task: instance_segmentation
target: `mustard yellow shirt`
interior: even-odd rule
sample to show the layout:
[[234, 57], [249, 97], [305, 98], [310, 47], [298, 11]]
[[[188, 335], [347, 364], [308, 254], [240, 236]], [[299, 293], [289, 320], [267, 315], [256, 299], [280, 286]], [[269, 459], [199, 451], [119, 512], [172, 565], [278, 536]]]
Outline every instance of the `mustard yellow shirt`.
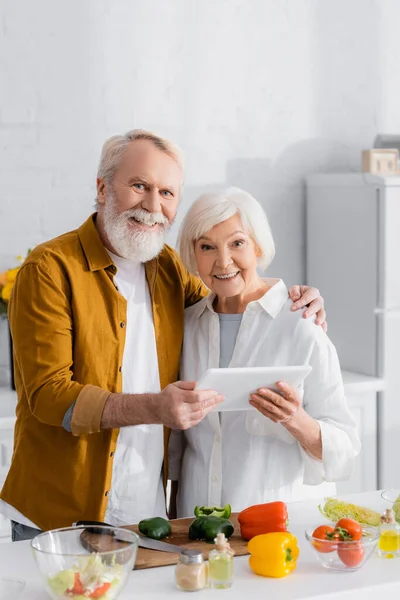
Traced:
[[[96, 228], [94, 214], [78, 229], [38, 246], [29, 255], [17, 276], [10, 302], [9, 317], [14, 349], [15, 380], [18, 398], [14, 448], [11, 467], [0, 496], [5, 501], [42, 529], [70, 526], [75, 521], [84, 519], [103, 520], [107, 505], [107, 495], [111, 485], [112, 465], [119, 430], [100, 430], [102, 410], [110, 392], [120, 392], [122, 387], [121, 367], [124, 348], [127, 315], [126, 302], [112, 282], [117, 269], [102, 244]], [[159, 256], [144, 265], [152, 302], [161, 389], [178, 379], [179, 363], [183, 334], [184, 308], [199, 301], [207, 293], [200, 281], [188, 273], [173, 249], [166, 245]], [[65, 412], [76, 399], [71, 434], [62, 427]], [[165, 430], [166, 447], [169, 433]]]

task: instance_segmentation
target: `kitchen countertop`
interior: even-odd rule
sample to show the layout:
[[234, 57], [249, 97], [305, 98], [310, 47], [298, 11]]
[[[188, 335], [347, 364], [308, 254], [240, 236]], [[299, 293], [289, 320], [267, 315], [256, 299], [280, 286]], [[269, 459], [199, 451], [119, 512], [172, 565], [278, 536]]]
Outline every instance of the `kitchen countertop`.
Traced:
[[353, 372], [342, 370], [342, 375], [345, 392], [346, 394], [368, 392], [377, 392], [385, 390], [385, 383], [384, 379]]
[[[246, 596], [252, 598], [274, 598], [278, 600], [297, 600], [304, 599], [321, 600], [352, 599], [375, 600], [379, 595], [400, 592], [400, 560], [384, 560], [373, 554], [368, 561], [358, 572], [335, 572], [325, 570], [318, 562], [304, 537], [304, 530], [306, 526], [325, 522], [318, 511], [318, 499], [289, 503], [290, 531], [298, 537], [300, 552], [296, 570], [284, 579], [270, 579], [254, 575], [248, 567], [248, 557], [235, 557], [235, 578], [233, 587], [229, 590], [204, 590], [200, 592], [199, 599], [214, 599], [218, 596], [238, 600]], [[17, 579], [26, 581], [25, 588], [20, 596], [12, 594], [12, 600], [48, 600], [46, 593], [41, 588], [40, 580], [28, 542], [10, 543], [0, 545], [0, 599], [11, 600], [11, 595], [3, 596], [1, 592], [5, 584], [4, 580]], [[174, 566], [146, 570], [133, 571], [124, 590], [120, 596], [120, 600], [140, 599], [147, 600], [159, 600], [161, 596], [167, 595], [172, 600], [184, 599], [183, 593], [176, 589], [174, 583]], [[383, 511], [388, 505], [380, 496], [380, 491], [342, 497], [343, 499], [378, 510]]]

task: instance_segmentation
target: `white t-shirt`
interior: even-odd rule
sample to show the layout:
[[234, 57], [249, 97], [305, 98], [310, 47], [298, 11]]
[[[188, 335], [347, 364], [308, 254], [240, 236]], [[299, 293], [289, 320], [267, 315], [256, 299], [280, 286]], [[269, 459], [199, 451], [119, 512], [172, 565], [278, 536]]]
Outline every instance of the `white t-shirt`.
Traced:
[[[163, 425], [139, 425], [121, 428], [115, 452], [111, 487], [108, 497], [108, 505], [104, 521], [113, 525], [120, 525], [136, 523], [147, 517], [157, 516], [166, 517], [164, 494], [162, 482], [163, 446]], [[151, 300], [145, 273], [144, 264], [121, 258], [109, 253], [118, 270], [113, 279], [120, 293], [127, 301], [127, 317], [126, 338], [122, 366], [123, 383], [122, 390], [126, 394], [156, 393], [160, 392], [160, 386], [156, 343]]]
[[[165, 505], [161, 471], [163, 462], [163, 425], [140, 425], [121, 428], [114, 457], [111, 488], [108, 497], [108, 505], [104, 521], [113, 525], [122, 525], [136, 523], [147, 517], [157, 516], [166, 517]], [[122, 391], [127, 394], [156, 393], [160, 392], [159, 372], [151, 300], [145, 273], [144, 264], [121, 258], [109, 252], [117, 268], [114, 281], [120, 293], [127, 300], [127, 316], [126, 337], [122, 365], [123, 382]], [[7, 518], [31, 527], [38, 528], [35, 524], [10, 505], [0, 499], [0, 513]]]

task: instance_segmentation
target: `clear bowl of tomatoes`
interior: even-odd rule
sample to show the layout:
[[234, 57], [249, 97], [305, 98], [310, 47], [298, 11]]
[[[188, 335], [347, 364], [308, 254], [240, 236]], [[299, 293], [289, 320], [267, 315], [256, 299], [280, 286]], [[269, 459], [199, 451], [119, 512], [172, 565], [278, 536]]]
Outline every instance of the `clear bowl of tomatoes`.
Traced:
[[392, 489], [387, 489], [382, 492], [381, 496], [383, 499], [391, 504], [391, 507], [395, 514], [396, 522], [400, 522], [400, 489], [390, 488]]
[[355, 571], [362, 567], [370, 557], [379, 539], [379, 529], [371, 526], [362, 525], [352, 519], [342, 518], [335, 524], [330, 523], [308, 527], [305, 532], [305, 537], [310, 543], [318, 560], [324, 568], [337, 571]]

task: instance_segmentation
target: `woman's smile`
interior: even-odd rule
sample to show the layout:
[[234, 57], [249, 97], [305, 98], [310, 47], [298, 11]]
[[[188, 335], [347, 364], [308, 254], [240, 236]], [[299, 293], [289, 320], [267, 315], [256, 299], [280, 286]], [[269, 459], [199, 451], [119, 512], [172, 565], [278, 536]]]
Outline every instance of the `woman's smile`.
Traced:
[[214, 274], [213, 277], [219, 280], [224, 281], [229, 281], [233, 279], [238, 275], [239, 275], [240, 271], [238, 270], [239, 271], [235, 271], [225, 274]]

